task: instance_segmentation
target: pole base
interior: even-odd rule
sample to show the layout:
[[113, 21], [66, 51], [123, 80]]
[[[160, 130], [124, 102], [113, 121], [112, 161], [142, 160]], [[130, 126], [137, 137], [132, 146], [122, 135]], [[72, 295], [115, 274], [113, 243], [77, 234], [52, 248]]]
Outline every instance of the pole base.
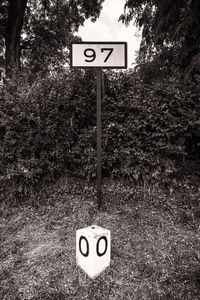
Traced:
[[97, 192], [97, 199], [98, 209], [100, 209], [102, 205], [102, 200], [101, 189], [98, 189]]

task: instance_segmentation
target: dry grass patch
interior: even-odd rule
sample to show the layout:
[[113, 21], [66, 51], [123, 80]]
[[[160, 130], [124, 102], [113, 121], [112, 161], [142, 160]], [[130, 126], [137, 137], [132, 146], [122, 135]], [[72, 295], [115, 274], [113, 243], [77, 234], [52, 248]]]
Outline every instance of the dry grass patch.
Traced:
[[[82, 184], [57, 184], [50, 190], [46, 203], [36, 207], [26, 205], [16, 208], [11, 208], [5, 212], [5, 207], [2, 203], [1, 212], [2, 217], [0, 222], [1, 236], [0, 261], [0, 276], [1, 280], [0, 299], [5, 300], [70, 299], [112, 300], [131, 299], [178, 299], [193, 300], [198, 299], [200, 291], [200, 275], [199, 261], [200, 237], [198, 229], [198, 218], [190, 219], [181, 223], [180, 215], [182, 212], [177, 205], [180, 200], [180, 193], [173, 199], [168, 195], [158, 190], [152, 194], [146, 193], [139, 187], [127, 187], [120, 183], [104, 184], [104, 197], [107, 203], [104, 211], [98, 211], [94, 202], [94, 189]], [[92, 281], [77, 267], [75, 259], [75, 230], [92, 224], [96, 224], [111, 230], [112, 244], [112, 254], [110, 267], [105, 270], [96, 280]], [[196, 203], [198, 196], [197, 192], [192, 202]], [[191, 206], [187, 209], [191, 213]]]

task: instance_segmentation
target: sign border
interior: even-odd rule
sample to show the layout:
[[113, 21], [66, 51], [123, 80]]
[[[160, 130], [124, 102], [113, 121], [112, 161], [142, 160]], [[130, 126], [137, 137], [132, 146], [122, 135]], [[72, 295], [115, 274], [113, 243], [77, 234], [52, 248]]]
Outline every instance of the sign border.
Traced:
[[[111, 69], [127, 69], [127, 42], [111, 41], [113, 42], [105, 41], [97, 41], [99, 42], [93, 41], [83, 41], [81, 42], [71, 42], [70, 47], [70, 68], [76, 69], [79, 68], [83, 69], [94, 68]], [[124, 52], [125, 56], [124, 59], [125, 63], [124, 66], [90, 66], [73, 66], [72, 63], [72, 46], [75, 44], [101, 44], [105, 45], [107, 44], [111, 45], [122, 44], [125, 46], [125, 50]]]

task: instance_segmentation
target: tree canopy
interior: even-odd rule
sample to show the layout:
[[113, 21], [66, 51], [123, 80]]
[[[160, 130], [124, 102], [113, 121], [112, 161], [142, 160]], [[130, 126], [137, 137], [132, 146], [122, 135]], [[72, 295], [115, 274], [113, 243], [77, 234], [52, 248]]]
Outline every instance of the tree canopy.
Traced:
[[7, 74], [8, 76], [15, 69], [20, 70], [20, 58], [22, 57], [27, 66], [31, 67], [34, 72], [47, 68], [56, 62], [58, 64], [66, 59], [64, 49], [66, 49], [74, 37], [74, 33], [78, 30], [79, 26], [84, 24], [85, 19], [90, 18], [93, 22], [99, 17], [102, 6], [103, 0], [95, 0], [93, 1], [85, 0], [19, 0], [2, 0], [0, 3], [0, 27], [1, 39], [0, 44], [1, 50], [5, 45]]
[[[178, 63], [183, 68], [187, 67], [191, 64], [194, 57], [199, 54], [200, 48], [199, 49], [200, 41], [200, 24], [199, 20], [200, 14], [200, 0], [130, 0], [126, 0], [124, 12], [120, 17], [120, 19], [124, 24], [129, 25], [133, 19], [135, 23], [142, 31], [142, 38], [139, 56], [140, 62], [151, 60], [155, 53], [157, 54], [168, 49], [172, 55], [174, 62]], [[166, 59], [170, 59], [168, 55]]]

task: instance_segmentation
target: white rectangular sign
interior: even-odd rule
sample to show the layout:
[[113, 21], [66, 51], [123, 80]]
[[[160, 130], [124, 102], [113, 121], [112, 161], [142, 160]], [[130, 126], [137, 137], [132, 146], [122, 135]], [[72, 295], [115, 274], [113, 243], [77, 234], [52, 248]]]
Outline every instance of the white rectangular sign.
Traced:
[[75, 42], [71, 44], [71, 53], [70, 64], [72, 68], [88, 68], [92, 67], [109, 68], [127, 68], [127, 42]]

